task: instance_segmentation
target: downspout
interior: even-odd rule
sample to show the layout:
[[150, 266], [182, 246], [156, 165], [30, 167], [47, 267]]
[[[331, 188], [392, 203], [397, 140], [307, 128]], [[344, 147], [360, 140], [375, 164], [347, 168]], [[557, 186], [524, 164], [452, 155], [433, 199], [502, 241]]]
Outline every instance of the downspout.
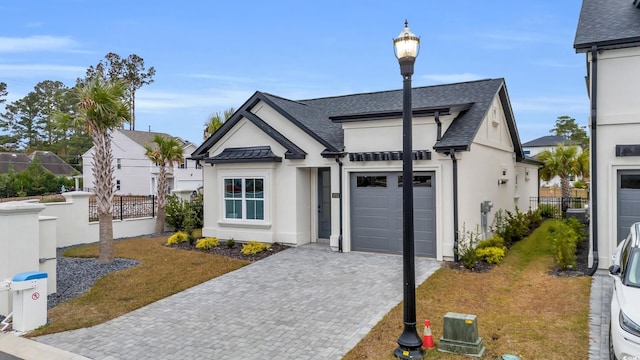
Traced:
[[439, 118], [439, 111], [435, 111], [434, 116], [435, 121], [437, 125], [437, 137], [436, 141], [438, 142], [441, 140], [441, 136], [442, 124]]
[[338, 252], [341, 253], [343, 252], [343, 195], [342, 197], [343, 191], [343, 186], [342, 182], [343, 176], [342, 172], [343, 170], [343, 163], [338, 156], [335, 159], [339, 166], [339, 192], [340, 196], [339, 207], [339, 229], [338, 248]]
[[598, 204], [597, 200], [598, 196], [597, 175], [597, 95], [597, 46], [593, 45], [591, 49], [592, 58], [591, 65], [591, 126], [591, 166], [592, 170], [591, 179], [592, 186], [591, 195], [591, 216], [593, 263], [588, 272], [588, 276], [592, 276], [596, 273], [599, 264], [598, 251]]
[[453, 219], [454, 225], [454, 261], [457, 262], [459, 261], [458, 250], [458, 238], [459, 240], [458, 231], [458, 176], [457, 159], [455, 156], [455, 150], [451, 148], [450, 152], [450, 156], [453, 164], [453, 209], [454, 215]]

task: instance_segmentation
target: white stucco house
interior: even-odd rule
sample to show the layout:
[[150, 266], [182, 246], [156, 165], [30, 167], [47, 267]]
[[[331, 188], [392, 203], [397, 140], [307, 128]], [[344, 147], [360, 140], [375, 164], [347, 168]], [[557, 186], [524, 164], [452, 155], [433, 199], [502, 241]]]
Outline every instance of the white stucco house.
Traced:
[[[295, 101], [262, 92], [254, 93], [220, 129], [204, 142], [191, 156], [204, 164], [204, 220], [203, 235], [245, 241], [277, 242], [295, 245], [327, 241], [335, 251], [362, 251], [398, 254], [402, 252], [402, 160], [402, 90], [395, 90]], [[415, 250], [417, 255], [440, 259], [453, 257], [457, 229], [474, 230], [482, 224], [480, 206], [484, 200], [494, 204], [487, 221], [490, 226], [497, 209], [528, 209], [529, 197], [537, 194], [537, 171], [539, 162], [524, 158], [504, 79], [489, 79], [477, 81], [416, 88], [412, 89], [413, 111]]]
[[[112, 132], [112, 147], [114, 175], [116, 188], [115, 195], [145, 195], [157, 194], [157, 178], [159, 174], [159, 167], [146, 156], [144, 146], [151, 144], [155, 135], [172, 137], [164, 133], [137, 131], [119, 129]], [[195, 190], [202, 186], [202, 169], [196, 161], [188, 159], [190, 155], [197, 147], [192, 143], [175, 137], [181, 143], [184, 150], [184, 158], [182, 164], [174, 164], [173, 172], [168, 169], [168, 191], [177, 189], [186, 190]], [[93, 160], [93, 147], [82, 155], [83, 163], [83, 178], [84, 190], [91, 191], [94, 181], [92, 168]]]
[[[530, 157], [537, 158], [537, 155], [544, 151], [552, 151], [559, 145], [571, 146], [570, 140], [568, 140], [562, 136], [552, 135], [547, 135], [526, 142], [522, 144], [523, 149], [525, 156]], [[558, 175], [547, 181], [540, 179], [540, 187], [561, 187], [561, 181]], [[570, 184], [572, 184], [578, 180], [582, 180], [582, 177], [570, 177]], [[579, 146], [579, 151], [582, 151]]]
[[618, 243], [628, 235], [630, 225], [640, 219], [640, 104], [636, 99], [640, 89], [640, 0], [583, 0], [574, 45], [576, 52], [585, 54], [588, 91], [591, 104], [590, 126], [591, 134], [591, 198], [592, 204], [591, 241], [592, 255], [590, 259], [593, 272], [596, 268], [607, 269], [612, 263], [611, 256]]

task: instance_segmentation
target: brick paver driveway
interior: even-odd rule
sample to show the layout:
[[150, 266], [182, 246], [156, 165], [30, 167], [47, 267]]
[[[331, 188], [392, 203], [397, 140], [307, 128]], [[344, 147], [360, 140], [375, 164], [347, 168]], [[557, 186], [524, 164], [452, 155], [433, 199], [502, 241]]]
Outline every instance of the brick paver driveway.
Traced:
[[[307, 247], [300, 247], [281, 252], [245, 267], [192, 288], [95, 327], [38, 337], [38, 341], [94, 359], [298, 359], [341, 359], [388, 311], [402, 300], [402, 256], [356, 253], [339, 253]], [[420, 284], [441, 265], [436, 261], [418, 258], [416, 262], [416, 283]]]

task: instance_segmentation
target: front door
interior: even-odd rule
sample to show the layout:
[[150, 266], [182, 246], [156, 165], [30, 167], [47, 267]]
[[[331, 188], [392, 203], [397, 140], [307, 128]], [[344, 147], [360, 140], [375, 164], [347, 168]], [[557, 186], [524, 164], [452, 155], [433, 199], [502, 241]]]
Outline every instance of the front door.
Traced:
[[325, 239], [329, 239], [331, 232], [331, 177], [330, 168], [319, 168], [318, 171], [318, 238]]

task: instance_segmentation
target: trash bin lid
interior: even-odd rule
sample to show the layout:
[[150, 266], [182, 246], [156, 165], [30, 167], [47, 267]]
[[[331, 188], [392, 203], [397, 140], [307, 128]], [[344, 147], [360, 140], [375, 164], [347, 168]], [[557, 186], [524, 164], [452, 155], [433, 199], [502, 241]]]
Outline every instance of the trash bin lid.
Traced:
[[31, 280], [44, 279], [48, 277], [48, 274], [45, 272], [30, 271], [32, 272], [25, 272], [17, 274], [13, 277], [12, 281], [17, 282], [26, 281]]

